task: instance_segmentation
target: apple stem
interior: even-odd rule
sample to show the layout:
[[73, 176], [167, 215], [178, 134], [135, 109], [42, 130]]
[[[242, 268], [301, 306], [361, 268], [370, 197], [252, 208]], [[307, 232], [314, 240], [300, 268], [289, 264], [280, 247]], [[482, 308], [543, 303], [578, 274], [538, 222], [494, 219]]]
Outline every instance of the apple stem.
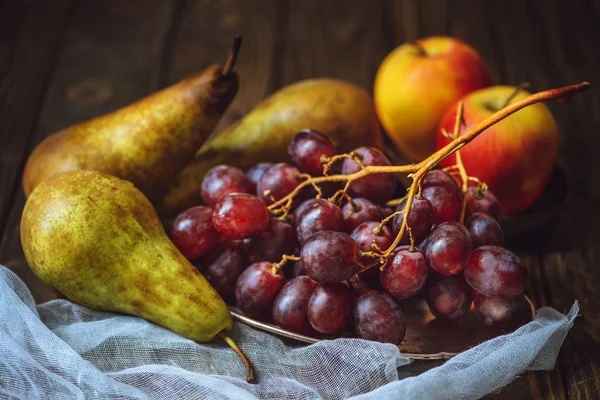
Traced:
[[416, 40], [411, 43], [412, 44], [416, 47], [418, 52], [420, 56], [427, 57], [428, 55], [425, 49], [419, 42], [419, 41]]
[[[577, 93], [583, 92], [591, 87], [590, 82], [582, 82], [574, 85], [542, 91], [528, 96], [499, 110], [470, 128], [464, 134], [454, 138], [450, 143], [435, 152], [423, 161], [407, 165], [395, 166], [365, 166], [355, 173], [347, 175], [334, 175], [313, 177], [302, 181], [292, 192], [268, 206], [270, 213], [275, 216], [280, 215], [287, 215], [293, 203], [293, 199], [307, 186], [327, 182], [346, 182], [345, 189], [349, 187], [350, 183], [369, 175], [386, 173], [391, 174], [405, 173], [413, 180], [406, 196], [406, 204], [403, 211], [407, 216], [410, 212], [414, 197], [418, 193], [423, 177], [443, 160], [452, 154], [456, 153], [488, 128], [516, 112], [530, 105], [551, 100], [564, 100]], [[377, 265], [385, 265], [389, 256], [399, 244], [408, 227], [407, 222], [409, 218], [404, 218], [400, 229], [392, 244], [386, 250], [374, 256], [379, 258], [378, 262], [367, 266], [362, 266], [360, 272], [363, 272]], [[460, 109], [455, 125], [455, 130], [461, 125], [462, 117]]]
[[222, 70], [221, 76], [225, 78], [230, 76], [236, 64], [239, 52], [242, 42], [242, 37], [238, 35], [235, 36], [233, 41], [232, 50], [227, 60], [226, 61]]
[[517, 95], [520, 92], [525, 89], [531, 88], [530, 87], [530, 83], [528, 82], [523, 82], [517, 86], [513, 92], [506, 100], [502, 108], [507, 107], [511, 102]]

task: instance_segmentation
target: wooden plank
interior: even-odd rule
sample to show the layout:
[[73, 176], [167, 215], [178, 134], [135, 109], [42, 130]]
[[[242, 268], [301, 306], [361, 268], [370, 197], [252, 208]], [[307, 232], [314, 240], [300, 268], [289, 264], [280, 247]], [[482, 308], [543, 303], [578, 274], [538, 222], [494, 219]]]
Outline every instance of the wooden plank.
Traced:
[[[43, 101], [38, 124], [27, 147], [20, 143], [19, 152], [31, 151], [32, 147], [48, 135], [73, 123], [106, 113], [132, 102], [157, 89], [160, 72], [164, 41], [171, 22], [174, 2], [138, 0], [123, 2], [119, 0], [90, 0], [81, 3], [76, 11], [64, 42], [63, 50]], [[19, 219], [25, 200], [20, 187], [12, 202], [0, 249], [0, 259], [16, 271], [29, 286], [37, 302], [56, 297], [31, 272], [24, 261], [19, 238]], [[35, 76], [44, 63], [39, 61], [23, 72], [24, 76], [18, 89], [27, 88], [27, 79]], [[42, 29], [37, 40], [41, 45], [45, 44], [44, 35], [48, 34]], [[20, 171], [16, 171], [16, 181], [20, 182]], [[42, 14], [38, 23], [44, 19]]]
[[181, 8], [181, 22], [174, 37], [169, 56], [171, 65], [165, 75], [165, 83], [173, 83], [203, 69], [212, 64], [222, 64], [229, 53], [234, 36], [240, 34], [243, 38], [243, 43], [236, 69], [240, 78], [240, 88], [237, 96], [215, 131], [219, 132], [222, 128], [239, 119], [248, 112], [269, 93], [274, 89], [274, 70], [276, 43], [281, 22], [280, 16], [281, 10], [279, 0], [233, 0], [231, 1], [186, 1]]

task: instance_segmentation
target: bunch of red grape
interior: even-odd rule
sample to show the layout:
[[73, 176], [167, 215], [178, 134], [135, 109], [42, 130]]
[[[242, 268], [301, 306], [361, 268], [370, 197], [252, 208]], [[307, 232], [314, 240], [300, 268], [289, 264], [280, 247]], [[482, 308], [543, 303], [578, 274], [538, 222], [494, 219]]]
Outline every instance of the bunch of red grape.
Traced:
[[[287, 149], [292, 163], [258, 164], [244, 172], [237, 168], [225, 165], [214, 167], [204, 177], [201, 194], [206, 205], [190, 208], [177, 217], [169, 234], [180, 251], [194, 263], [220, 294], [247, 315], [274, 323], [287, 330], [310, 335], [337, 335], [353, 326], [355, 334], [365, 339], [398, 344], [404, 339], [406, 326], [400, 301], [422, 292], [434, 316], [457, 321], [472, 305], [485, 324], [505, 326], [527, 306], [522, 293], [528, 281], [528, 268], [518, 257], [504, 248], [504, 235], [497, 221], [500, 215], [500, 205], [492, 192], [473, 185], [464, 193], [455, 177], [441, 170], [432, 170], [426, 174], [407, 214], [403, 212], [408, 200], [402, 200], [395, 211], [384, 205], [393, 198], [397, 182], [392, 173], [371, 174], [350, 181], [346, 189], [339, 179], [320, 183], [318, 189], [307, 185], [295, 195], [290, 210], [278, 219], [268, 206], [289, 195], [304, 180], [323, 175], [323, 165], [336, 155], [336, 143], [318, 131], [305, 130], [295, 134]], [[389, 159], [377, 148], [360, 147], [330, 167], [339, 174], [349, 176], [368, 166], [391, 166]], [[392, 246], [405, 218], [407, 227], [397, 247], [386, 258], [376, 257]], [[465, 224], [459, 222], [463, 208], [465, 202]]]

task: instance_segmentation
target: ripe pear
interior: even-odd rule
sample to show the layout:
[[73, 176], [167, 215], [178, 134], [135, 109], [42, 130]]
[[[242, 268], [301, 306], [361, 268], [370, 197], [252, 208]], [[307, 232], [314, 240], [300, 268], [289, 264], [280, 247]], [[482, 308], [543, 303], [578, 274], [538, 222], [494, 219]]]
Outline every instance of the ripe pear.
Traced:
[[266, 98], [244, 118], [208, 140], [200, 149], [191, 163], [178, 173], [169, 189], [157, 206], [161, 215], [171, 216], [187, 208], [201, 203], [200, 190], [203, 177], [210, 168], [220, 164], [227, 164], [245, 169], [259, 162], [288, 162], [287, 148], [290, 140], [294, 134], [303, 129], [312, 129], [320, 131], [338, 141], [338, 152], [348, 152], [360, 146], [371, 146], [382, 148], [383, 138], [373, 101], [368, 93], [355, 85], [338, 80], [322, 78], [306, 80], [287, 86]]
[[21, 221], [21, 241], [25, 256], [32, 270], [45, 283], [61, 292], [71, 301], [93, 309], [134, 315], [146, 319], [195, 341], [208, 342], [232, 327], [232, 316], [225, 302], [202, 275], [178, 250], [168, 237], [154, 208], [147, 198], [130, 182], [97, 171], [71, 171], [46, 179], [35, 188], [26, 202]]
[[43, 180], [62, 172], [83, 169], [101, 171], [130, 181], [153, 201], [162, 194], [172, 179], [193, 157], [197, 150], [210, 135], [237, 93], [238, 87], [238, 76], [233, 70], [241, 41], [236, 37], [233, 51], [224, 66], [215, 65], [176, 84], [111, 113], [66, 128], [48, 137], [36, 147], [28, 159], [23, 176], [23, 186], [26, 197]]

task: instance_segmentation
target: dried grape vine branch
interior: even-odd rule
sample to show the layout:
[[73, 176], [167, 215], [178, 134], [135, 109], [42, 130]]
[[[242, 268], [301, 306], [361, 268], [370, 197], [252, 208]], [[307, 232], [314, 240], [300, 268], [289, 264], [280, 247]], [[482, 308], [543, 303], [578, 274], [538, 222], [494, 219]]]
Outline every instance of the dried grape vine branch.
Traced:
[[[333, 199], [342, 199], [347, 197], [346, 193], [351, 183], [368, 175], [388, 173], [399, 174], [406, 173], [413, 180], [407, 192], [405, 208], [403, 212], [408, 215], [411, 209], [414, 197], [420, 193], [422, 180], [426, 174], [447, 157], [457, 152], [485, 130], [500, 121], [523, 108], [537, 103], [552, 100], [565, 100], [576, 94], [588, 89], [592, 86], [588, 82], [542, 91], [528, 96], [521, 100], [506, 106], [469, 129], [464, 134], [459, 136], [459, 131], [462, 118], [463, 104], [459, 103], [453, 135], [454, 140], [421, 162], [402, 166], [366, 166], [360, 162], [356, 154], [339, 155], [326, 160], [325, 171], [329, 169], [331, 163], [342, 158], [352, 157], [362, 168], [353, 174], [345, 175], [340, 174], [315, 177], [303, 176], [305, 179], [288, 195], [276, 201], [267, 208], [275, 216], [286, 217], [293, 204], [294, 198], [305, 188], [309, 186], [316, 187], [320, 184], [327, 182], [345, 182], [344, 188], [334, 194]], [[370, 252], [361, 253], [379, 260], [378, 262], [362, 268], [361, 272], [378, 265], [385, 265], [388, 257], [398, 245], [405, 232], [411, 233], [407, 223], [408, 218], [404, 218], [400, 229], [393, 242], [386, 250], [376, 249]], [[457, 154], [457, 165], [452, 168], [457, 168], [463, 182], [464, 191], [469, 179], [460, 160], [460, 154]], [[414, 248], [414, 240], [410, 234], [411, 248]], [[464, 204], [461, 213], [461, 221], [464, 216], [465, 209]]]

